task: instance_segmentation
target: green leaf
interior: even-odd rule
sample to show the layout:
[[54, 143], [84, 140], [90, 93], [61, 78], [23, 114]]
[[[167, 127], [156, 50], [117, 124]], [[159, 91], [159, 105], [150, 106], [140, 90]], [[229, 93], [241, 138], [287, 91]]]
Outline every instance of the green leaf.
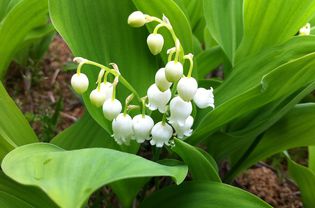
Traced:
[[[66, 129], [55, 137], [51, 142], [51, 143], [56, 145], [64, 149], [69, 150], [88, 148], [97, 147], [101, 147], [118, 150], [135, 154], [138, 150], [138, 146], [133, 143], [129, 146], [122, 145], [118, 145], [110, 135], [100, 126], [94, 121], [88, 113], [85, 113], [82, 118], [70, 127]], [[141, 188], [147, 182], [149, 178], [133, 178], [131, 179], [127, 179], [114, 182], [109, 185], [117, 196], [124, 207], [130, 207], [134, 199]]]
[[218, 174], [218, 173], [214, 159], [212, 159], [210, 155], [206, 155], [195, 147], [188, 144], [178, 139], [174, 139], [175, 144], [173, 148], [172, 146], [172, 150], [179, 155], [188, 166], [194, 180], [209, 180], [217, 182], [221, 182], [221, 180]]
[[237, 165], [236, 170], [234, 170], [233, 174], [228, 176], [229, 179], [234, 177], [238, 173], [253, 164], [270, 156], [274, 154], [291, 148], [304, 146], [315, 145], [315, 140], [312, 138], [315, 133], [315, 103], [310, 103], [308, 104], [299, 104], [273, 126], [269, 129], [266, 132], [258, 142], [258, 144], [254, 150], [243, 160], [241, 164]]
[[15, 4], [2, 20], [0, 26], [0, 58], [1, 56], [0, 65], [0, 79], [2, 79], [6, 72], [7, 68], [16, 52], [19, 50], [20, 45], [24, 40], [24, 39], [30, 31], [46, 22], [47, 20], [48, 5], [46, 0], [21, 0]]
[[314, 173], [315, 171], [315, 146], [309, 146], [308, 149], [308, 154], [309, 152], [308, 158], [309, 156], [308, 165], [309, 169], [311, 169]]
[[112, 149], [120, 150], [123, 146], [117, 144], [114, 140], [102, 127], [98, 125], [88, 113], [85, 113], [82, 118], [81, 118], [74, 124], [60, 133], [54, 138], [52, 139], [51, 143], [56, 145], [64, 149], [69, 150], [88, 148], [97, 147], [104, 147]]
[[315, 205], [315, 175], [313, 171], [312, 170], [294, 162], [293, 160], [287, 159], [288, 163], [288, 169], [290, 176], [294, 179], [298, 186], [301, 192], [303, 204], [303, 207], [308, 208], [313, 208]]
[[235, 52], [238, 46], [241, 41], [243, 33], [243, 18], [242, 14], [243, 0], [219, 0], [221, 1], [213, 0], [204, 0], [204, 14], [208, 30], [209, 30], [213, 37], [218, 43], [222, 48], [229, 60], [233, 63]]
[[184, 180], [187, 173], [187, 167], [182, 165], [180, 166], [167, 166], [158, 164], [145, 159], [138, 156], [109, 149], [101, 148], [96, 148], [68, 151], [66, 151], [52, 144], [43, 144], [37, 143], [20, 147], [10, 152], [4, 159], [1, 166], [5, 174], [22, 184], [38, 186], [47, 193], [48, 196], [56, 202], [59, 206], [67, 208], [70, 207], [81, 207], [93, 191], [100, 187], [109, 183], [123, 179], [130, 178], [161, 176], [171, 176], [178, 185]]
[[223, 63], [225, 59], [225, 56], [221, 48], [222, 47], [216, 46], [215, 47], [208, 49], [202, 52], [195, 57], [195, 61], [197, 68], [198, 74], [198, 78], [201, 79], [206, 78], [204, 77], [213, 71], [213, 70], [217, 69], [217, 67]]
[[258, 52], [265, 48], [268, 48], [285, 42], [294, 36], [302, 26], [304, 26], [313, 16], [315, 12], [315, 2], [312, 0], [306, 0], [302, 1], [298, 0], [271, 0], [267, 1], [263, 0], [257, 0], [253, 1], [249, 0], [244, 0], [244, 36], [237, 52], [236, 61], [247, 58], [247, 56]]
[[1, 82], [0, 83], [0, 162], [6, 154], [15, 148], [19, 146], [31, 143], [38, 142], [38, 140], [34, 132], [25, 118], [14, 102], [7, 93]]
[[[155, 59], [150, 53], [146, 44], [147, 32], [145, 28], [131, 28], [127, 23], [127, 19], [130, 13], [136, 9], [130, 0], [111, 1], [95, 0], [94, 1], [80, 0], [75, 1], [69, 0], [49, 0], [49, 8], [52, 21], [56, 29], [65, 40], [75, 56], [80, 56], [100, 63], [106, 65], [113, 62], [117, 64], [122, 74], [135, 88], [141, 96], [145, 95], [147, 88], [153, 83], [155, 71], [158, 69]], [[87, 109], [90, 114], [97, 122], [101, 126], [111, 135], [111, 123], [104, 118], [101, 108], [96, 107], [90, 102], [89, 93], [97, 86], [93, 84], [97, 80], [98, 70], [94, 67], [86, 66], [83, 70], [88, 76], [91, 83], [88, 90], [83, 96], [84, 102]], [[119, 84], [118, 93], [118, 97], [122, 102], [129, 93]]]
[[[140, 0], [133, 0], [134, 3], [138, 10], [150, 15], [162, 18], [163, 14], [169, 19], [177, 36], [179, 39], [186, 54], [193, 51], [193, 39], [191, 29], [189, 22], [187, 18], [183, 12], [175, 2], [168, 0], [152, 0], [148, 1]], [[163, 59], [167, 61], [166, 51], [170, 48], [174, 47], [174, 42], [169, 33], [166, 29], [160, 29], [161, 33], [164, 37], [165, 41], [163, 49], [161, 53]], [[157, 23], [151, 23], [147, 24], [149, 31], [152, 32]], [[146, 40], [144, 39], [141, 41], [143, 42]]]
[[[281, 46], [265, 51], [261, 54], [249, 58], [237, 66], [230, 76], [215, 90], [215, 103], [217, 107], [213, 110], [207, 113], [203, 113], [203, 117], [196, 121], [197, 127], [189, 141], [197, 142], [203, 139], [210, 133], [212, 133], [220, 127], [235, 119], [267, 104], [283, 98], [288, 97], [293, 93], [315, 80], [313, 63], [314, 49], [314, 37], [298, 37]], [[249, 77], [248, 74], [255, 68], [258, 70]]]
[[154, 193], [149, 197], [144, 200], [140, 207], [143, 208], [159, 208], [157, 207], [171, 208], [175, 207], [188, 208], [196, 207], [201, 208], [220, 208], [224, 207], [261, 208], [271, 208], [271, 206], [252, 194], [238, 188], [227, 185], [222, 183], [212, 182], [188, 182], [190, 183], [185, 183], [179, 186], [173, 186], [166, 188]]
[[57, 208], [57, 205], [54, 204], [44, 192], [43, 192], [37, 188], [29, 186], [25, 186], [18, 183], [14, 181], [8, 177], [1, 171], [0, 172], [0, 207], [3, 208], [37, 208], [45, 206], [45, 208]]

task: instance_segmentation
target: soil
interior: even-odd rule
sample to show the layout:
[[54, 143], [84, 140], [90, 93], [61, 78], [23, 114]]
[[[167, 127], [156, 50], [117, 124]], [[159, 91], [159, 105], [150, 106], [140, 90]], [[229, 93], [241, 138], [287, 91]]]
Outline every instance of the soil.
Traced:
[[284, 178], [280, 178], [274, 171], [269, 168], [265, 167], [259, 167], [257, 168], [253, 168], [248, 170], [236, 179], [236, 183], [242, 188], [258, 196], [262, 199], [267, 202], [274, 207], [279, 208], [301, 208], [303, 207], [301, 202], [300, 193], [297, 187], [293, 183], [288, 180]]
[[72, 55], [69, 49], [62, 39], [58, 36], [56, 36], [50, 45], [48, 51], [44, 57], [43, 60], [38, 63], [31, 63], [30, 66], [25, 67], [12, 63], [8, 72], [5, 82], [8, 92], [14, 99], [17, 104], [27, 117], [35, 131], [39, 136], [42, 141], [48, 141], [59, 132], [68, 127], [81, 116], [83, 112], [83, 108], [79, 98], [73, 93], [69, 85], [73, 72], [64, 70], [64, 67], [67, 63], [72, 61]]
[[[75, 95], [69, 86], [70, 81], [73, 71], [68, 72], [64, 70], [64, 66], [73, 59], [70, 51], [67, 46], [59, 36], [56, 36], [52, 42], [47, 53], [42, 61], [30, 67], [22, 67], [13, 63], [10, 67], [5, 83], [7, 89], [9, 93], [29, 120], [33, 128], [40, 137], [42, 141], [48, 141], [59, 132], [68, 127], [80, 117], [83, 112], [83, 108], [79, 98]], [[300, 194], [296, 186], [291, 182], [278, 176], [271, 168], [265, 167], [256, 167], [248, 170], [235, 180], [236, 185], [258, 196], [273, 206], [279, 208], [298, 208], [302, 207], [300, 198]], [[112, 207], [115, 205], [107, 206], [104, 204], [117, 204], [117, 200], [109, 189], [105, 187], [94, 194], [89, 201], [89, 207], [95, 207], [97, 203], [100, 207]]]

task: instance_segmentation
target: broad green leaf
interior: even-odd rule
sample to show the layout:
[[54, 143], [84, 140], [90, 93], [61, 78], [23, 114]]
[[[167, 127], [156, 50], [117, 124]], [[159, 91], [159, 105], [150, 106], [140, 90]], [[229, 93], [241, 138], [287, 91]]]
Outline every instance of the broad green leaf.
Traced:
[[119, 150], [122, 146], [117, 144], [114, 140], [102, 127], [98, 125], [88, 113], [85, 113], [82, 118], [81, 118], [75, 123], [71, 126], [60, 133], [54, 138], [52, 139], [51, 143], [56, 145], [64, 149], [69, 150], [97, 147], [106, 147], [106, 148]]
[[207, 28], [213, 37], [218, 43], [222, 48], [229, 60], [233, 63], [235, 52], [238, 46], [241, 41], [243, 34], [243, 18], [242, 14], [243, 0], [219, 0], [221, 1], [213, 0], [204, 0], [204, 14], [207, 26]]
[[[97, 147], [101, 147], [118, 150], [135, 154], [138, 150], [138, 145], [131, 144], [131, 146], [119, 145], [115, 142], [113, 138], [100, 126], [94, 121], [88, 113], [85, 113], [83, 117], [78, 121], [70, 127], [66, 129], [55, 137], [51, 142], [51, 143], [56, 145], [64, 149], [69, 150], [88, 148]], [[127, 179], [118, 181], [110, 184], [110, 186], [119, 199], [119, 200], [123, 205], [125, 207], [129, 207], [132, 202], [139, 191], [146, 182], [147, 182], [148, 178], [136, 178], [134, 179]]]
[[72, 207], [81, 207], [93, 191], [106, 184], [116, 181], [128, 178], [133, 178], [159, 176], [171, 176], [178, 185], [184, 180], [187, 173], [187, 167], [182, 165], [178, 166], [169, 166], [161, 165], [131, 154], [103, 148], [94, 148], [78, 150], [66, 151], [52, 144], [37, 143], [23, 146], [16, 149], [7, 154], [3, 161], [1, 166], [5, 174], [20, 183], [26, 185], [32, 185], [37, 186], [44, 190], [48, 196], [60, 206], [65, 208]]
[[212, 72], [214, 70], [225, 61], [225, 56], [221, 48], [222, 47], [216, 46], [215, 47], [208, 49], [202, 52], [195, 57], [195, 61], [197, 68], [198, 74], [198, 78], [201, 79], [205, 78], [205, 76]]
[[18, 183], [14, 181], [8, 177], [1, 171], [0, 172], [0, 207], [3, 208], [37, 208], [45, 206], [45, 208], [57, 208], [57, 205], [51, 201], [47, 195], [43, 192], [37, 188], [29, 186], [25, 186]]
[[[150, 15], [162, 18], [163, 14], [167, 17], [172, 25], [175, 32], [181, 43], [184, 50], [186, 54], [193, 51], [192, 45], [193, 41], [191, 29], [189, 22], [187, 18], [183, 12], [177, 4], [171, 0], [152, 0], [148, 1], [140, 0], [133, 0], [134, 3], [138, 10]], [[163, 34], [165, 41], [162, 52], [161, 51], [162, 58], [166, 61], [166, 53], [167, 49], [174, 47], [174, 42], [171, 36], [167, 30], [163, 28], [164, 29], [158, 30]], [[150, 23], [146, 25], [151, 33], [157, 24], [155, 23]], [[141, 41], [145, 42], [146, 38]]]
[[314, 135], [315, 133], [315, 103], [310, 103], [308, 104], [299, 104], [273, 126], [269, 129], [266, 132], [260, 140], [256, 147], [236, 168], [227, 178], [231, 179], [235, 176], [241, 171], [249, 167], [249, 166], [274, 154], [291, 148], [304, 146], [315, 145]]
[[[237, 119], [230, 124], [225, 127], [224, 132], [215, 134], [210, 136], [209, 140], [207, 140], [208, 148], [209, 153], [216, 158], [217, 161], [220, 161], [224, 159], [229, 159], [232, 166], [239, 167], [238, 161], [241, 160], [242, 155], [246, 152], [256, 139], [256, 137], [265, 131], [273, 125], [286, 114], [304, 97], [313, 91], [315, 87], [315, 83], [310, 85], [304, 89], [292, 94], [292, 95], [285, 99], [281, 99], [278, 101], [273, 102], [261, 108], [254, 111], [250, 116], [244, 117]], [[230, 130], [232, 123], [236, 127], [238, 122], [243, 124], [236, 130]]]
[[301, 192], [303, 204], [303, 207], [308, 208], [313, 208], [315, 205], [315, 176], [314, 172], [310, 169], [299, 164], [298, 164], [292, 160], [288, 159], [288, 169], [290, 176], [294, 179], [298, 186]]
[[203, 0], [175, 0], [175, 1], [181, 8], [184, 11], [190, 22], [191, 27], [193, 32], [196, 36], [200, 42], [203, 42], [203, 35], [205, 24], [205, 22], [203, 14]]
[[241, 189], [234, 187], [222, 183], [212, 182], [189, 182], [183, 184], [179, 186], [171, 186], [154, 193], [149, 197], [145, 199], [143, 203], [139, 206], [142, 208], [160, 208], [158, 207], [169, 208], [177, 207], [186, 208], [191, 208], [195, 207], [202, 208], [220, 208], [224, 207], [255, 208], [271, 208], [271, 206], [252, 194], [245, 191]]
[[0, 0], [0, 24], [2, 20], [5, 15], [6, 15], [8, 7], [10, 0]]
[[[314, 44], [314, 37], [297, 37], [283, 45], [263, 52], [260, 56], [256, 55], [238, 65], [229, 77], [215, 91], [215, 103], [217, 107], [213, 110], [207, 113], [202, 113], [201, 119], [196, 121], [197, 128], [189, 141], [197, 141], [205, 138], [205, 136], [238, 117], [245, 115], [254, 110], [274, 101], [278, 100], [284, 96], [288, 96], [315, 80], [313, 68]], [[249, 71], [254, 68], [261, 69], [248, 77]]]
[[25, 118], [14, 102], [7, 93], [1, 82], [0, 83], [0, 162], [6, 154], [15, 148], [19, 146], [31, 143], [38, 142], [38, 140], [34, 132]]
[[[111, 1], [95, 0], [91, 1], [85, 0], [79, 0], [75, 1], [69, 0], [49, 0], [49, 8], [52, 21], [56, 29], [65, 40], [75, 56], [80, 56], [100, 63], [106, 65], [113, 62], [117, 64], [122, 74], [135, 88], [139, 92], [140, 96], [144, 96], [148, 87], [153, 83], [155, 71], [158, 69], [155, 59], [150, 53], [146, 44], [147, 32], [145, 28], [131, 28], [127, 23], [128, 15], [136, 9], [130, 0]], [[111, 135], [111, 123], [104, 118], [101, 108], [97, 108], [91, 104], [89, 97], [89, 93], [96, 87], [95, 82], [97, 78], [98, 72], [97, 68], [86, 66], [83, 70], [88, 76], [90, 80], [90, 85], [88, 91], [83, 95], [84, 103], [92, 117]], [[129, 93], [125, 88], [120, 85], [117, 91], [118, 97], [122, 103]]]
[[244, 33], [242, 41], [237, 52], [236, 62], [237, 61], [244, 59], [249, 55], [254, 54], [265, 48], [271, 47], [275, 45], [284, 43], [295, 35], [301, 27], [305, 25], [307, 21], [311, 19], [315, 12], [315, 2], [312, 0], [306, 0], [302, 1], [298, 0], [254, 0], [256, 1], [248, 0], [244, 0]]
[[216, 166], [214, 159], [212, 159], [210, 155], [207, 156], [203, 154], [200, 150], [193, 146], [192, 146], [185, 142], [178, 139], [173, 140], [175, 143], [172, 149], [175, 153], [179, 155], [188, 166], [194, 180], [209, 180], [217, 182], [221, 182]]
[[315, 146], [309, 146], [308, 149], [308, 155], [309, 153], [308, 158], [309, 156], [308, 161], [308, 165], [309, 169], [311, 169], [314, 173], [315, 171]]
[[6, 70], [12, 59], [15, 54], [19, 49], [20, 44], [24, 41], [24, 39], [30, 31], [39, 26], [40, 26], [47, 21], [47, 16], [48, 8], [46, 0], [21, 0], [15, 4], [2, 20], [0, 26], [0, 58], [1, 56], [0, 65], [0, 79], [2, 79], [5, 74]]

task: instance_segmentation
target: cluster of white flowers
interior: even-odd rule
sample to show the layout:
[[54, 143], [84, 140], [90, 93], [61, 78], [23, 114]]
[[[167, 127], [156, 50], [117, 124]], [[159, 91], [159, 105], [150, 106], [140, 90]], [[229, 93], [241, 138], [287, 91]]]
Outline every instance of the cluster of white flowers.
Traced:
[[[150, 139], [150, 144], [159, 147], [169, 144], [169, 140], [174, 136], [178, 138], [182, 139], [191, 135], [194, 119], [191, 114], [193, 109], [192, 100], [198, 108], [214, 107], [214, 102], [213, 89], [198, 88], [198, 84], [195, 78], [192, 77], [193, 63], [193, 54], [184, 55], [179, 39], [177, 38], [169, 21], [165, 16], [161, 19], [144, 14], [140, 11], [136, 11], [131, 14], [128, 19], [128, 24], [134, 27], [140, 27], [149, 22], [155, 21], [159, 23], [148, 37], [147, 42], [149, 49], [153, 55], [157, 55], [162, 51], [164, 43], [164, 39], [162, 35], [157, 33], [160, 27], [165, 27], [171, 32], [175, 46], [167, 51], [168, 55], [168, 62], [165, 67], [158, 70], [155, 76], [155, 83], [148, 88], [146, 96], [141, 98], [132, 86], [123, 77], [120, 73], [116, 65], [112, 64], [113, 68], [109, 68], [95, 62], [78, 57], [73, 60], [78, 63], [77, 73], [72, 77], [71, 82], [73, 88], [78, 94], [82, 94], [87, 91], [89, 85], [89, 81], [86, 75], [81, 72], [81, 67], [85, 64], [97, 66], [101, 69], [98, 77], [96, 89], [92, 90], [90, 94], [90, 101], [97, 107], [102, 107], [105, 118], [112, 121], [113, 137], [118, 144], [129, 144], [131, 140], [135, 140], [140, 143]], [[116, 87], [119, 82], [123, 84], [133, 93], [125, 100], [124, 111], [120, 101], [116, 97]], [[146, 108], [152, 111], [158, 110], [163, 115], [163, 119], [155, 124], [153, 119], [148, 115], [146, 115]], [[190, 67], [187, 76], [185, 76], [182, 62], [186, 60], [190, 61]], [[130, 110], [142, 108], [142, 113], [132, 118], [128, 113]], [[108, 74], [112, 74], [116, 77], [112, 83], [107, 81]], [[141, 105], [130, 105], [130, 103], [135, 96]]]

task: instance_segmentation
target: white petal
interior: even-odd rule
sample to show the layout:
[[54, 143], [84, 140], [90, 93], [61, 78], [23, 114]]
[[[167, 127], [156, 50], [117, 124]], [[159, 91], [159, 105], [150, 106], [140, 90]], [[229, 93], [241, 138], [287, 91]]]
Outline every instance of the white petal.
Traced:
[[108, 99], [110, 100], [106, 100], [103, 105], [103, 113], [106, 119], [107, 118], [108, 120], [112, 120], [117, 117], [120, 113], [122, 109], [122, 106], [119, 100], [115, 99], [116, 100]]
[[167, 104], [169, 101], [171, 97], [171, 93], [170, 89], [166, 90], [165, 92], [161, 92], [156, 85], [157, 84], [154, 84], [150, 86], [147, 92], [148, 100], [149, 101], [148, 106], [151, 107], [152, 110], [156, 110], [153, 108], [164, 109]]
[[149, 116], [145, 115], [145, 116], [140, 115], [136, 115], [132, 120], [134, 135], [134, 139], [136, 139], [138, 143], [141, 143], [145, 141], [150, 139], [150, 135], [152, 127], [154, 126], [154, 122], [152, 118]]
[[165, 68], [160, 68], [157, 72], [155, 76], [155, 83], [159, 89], [159, 90], [163, 92], [170, 88], [170, 86], [173, 84], [167, 80], [165, 76]]
[[75, 91], [76, 92], [79, 94], [83, 94], [88, 88], [89, 82], [88, 78], [85, 74], [81, 73], [79, 74], [77, 73], [73, 75], [71, 79], [71, 83], [72, 87]]
[[207, 90], [204, 88], [198, 88], [196, 93], [193, 99], [195, 103], [198, 107], [202, 109], [205, 108], [210, 107], [214, 108], [214, 102], [213, 89], [211, 88], [208, 90]]
[[171, 113], [169, 118], [170, 122], [176, 122], [181, 126], [183, 126], [184, 125], [186, 120], [190, 115], [192, 112], [192, 106], [191, 102], [187, 102], [182, 99], [178, 96], [177, 96], [173, 98], [170, 103], [170, 113]]
[[140, 11], [136, 11], [132, 13], [131, 13], [128, 18], [128, 24], [133, 27], [139, 27], [143, 26], [146, 22], [145, 15]]
[[175, 82], [179, 80], [183, 75], [183, 65], [179, 62], [171, 61], [167, 63], [165, 67], [165, 75], [168, 81], [171, 82]]
[[177, 90], [179, 95], [182, 99], [186, 101], [190, 101], [192, 100], [194, 96], [197, 91], [198, 85], [197, 81], [192, 77], [188, 78], [189, 77], [184, 77], [180, 79], [177, 86]]
[[162, 35], [160, 34], [150, 34], [147, 39], [147, 44], [151, 53], [154, 55], [156, 55], [160, 53], [163, 47], [164, 43], [164, 39]]
[[102, 89], [94, 89], [90, 94], [89, 99], [90, 97], [91, 102], [97, 107], [98, 107], [102, 106], [105, 101], [106, 97], [106, 94], [102, 91], [100, 90]]

